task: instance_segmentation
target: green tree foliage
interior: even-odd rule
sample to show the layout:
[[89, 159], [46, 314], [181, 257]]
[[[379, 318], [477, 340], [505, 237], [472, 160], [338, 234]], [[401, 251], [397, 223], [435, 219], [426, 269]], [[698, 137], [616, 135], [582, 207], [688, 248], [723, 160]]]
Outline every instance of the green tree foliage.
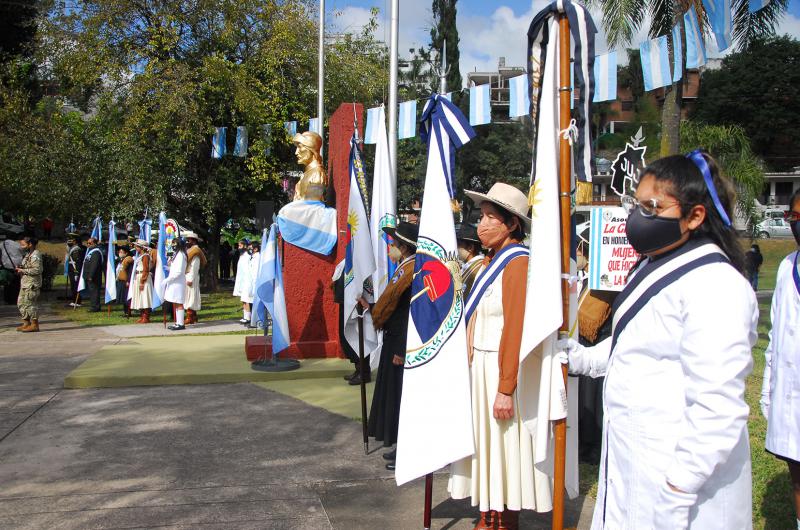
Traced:
[[720, 69], [706, 71], [703, 76], [699, 94], [692, 118], [710, 124], [742, 126], [752, 143], [753, 151], [765, 161], [771, 170], [786, 171], [800, 164], [800, 102], [794, 95], [800, 83], [800, 41], [785, 36], [753, 42], [747, 49], [724, 58]]
[[[446, 62], [448, 69], [446, 78], [448, 91], [454, 91], [454, 97], [462, 86], [462, 79], [459, 66], [460, 55], [459, 46], [459, 37], [456, 23], [457, 15], [457, 0], [432, 0], [432, 12], [434, 19], [434, 25], [431, 29], [431, 49], [436, 51], [439, 58], [446, 42]], [[436, 87], [438, 92], [438, 79]]]

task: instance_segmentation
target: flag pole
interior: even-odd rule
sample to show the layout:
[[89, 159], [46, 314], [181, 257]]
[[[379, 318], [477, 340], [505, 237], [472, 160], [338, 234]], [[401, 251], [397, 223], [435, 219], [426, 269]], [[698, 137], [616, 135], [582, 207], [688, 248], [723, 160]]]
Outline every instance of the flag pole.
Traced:
[[[571, 214], [571, 147], [564, 135], [559, 135], [559, 198], [561, 229], [561, 256], [563, 316], [559, 336], [565, 338], [569, 334], [570, 298], [569, 278], [570, 268]], [[568, 128], [571, 119], [570, 102], [572, 95], [569, 81], [571, 68], [570, 55], [570, 33], [569, 22], [566, 14], [562, 12], [559, 16], [559, 128], [563, 130]], [[554, 481], [552, 529], [564, 529], [565, 476], [566, 458], [566, 418], [554, 421], [555, 450], [554, 455]], [[567, 365], [561, 365], [565, 387], [567, 382]]]
[[433, 473], [428, 473], [425, 478], [425, 492], [424, 515], [423, 513], [424, 521], [424, 530], [430, 530], [431, 526], [432, 498]]
[[365, 365], [364, 348], [364, 341], [363, 318], [364, 309], [359, 302], [357, 306], [358, 316], [357, 322], [359, 339], [359, 362], [360, 384], [361, 403], [362, 425], [362, 431], [365, 454], [369, 454], [368, 443], [367, 408], [366, 399]]

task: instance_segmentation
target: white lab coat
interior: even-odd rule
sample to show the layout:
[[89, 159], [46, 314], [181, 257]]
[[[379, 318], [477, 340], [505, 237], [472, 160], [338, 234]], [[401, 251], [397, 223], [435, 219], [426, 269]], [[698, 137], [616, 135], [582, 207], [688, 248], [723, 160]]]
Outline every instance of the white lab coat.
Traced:
[[177, 251], [169, 265], [169, 274], [164, 281], [165, 289], [164, 296], [164, 300], [177, 304], [183, 304], [185, 300], [186, 282], [186, 253]]
[[[258, 274], [261, 262], [260, 252], [254, 252], [251, 256], [249, 264], [250, 269], [249, 271], [247, 292], [249, 296], [248, 303], [252, 303], [255, 297], [256, 283], [258, 279]], [[244, 296], [241, 301], [245, 301]]]
[[[187, 281], [185, 301], [184, 305], [186, 309], [197, 311], [201, 310], [200, 277], [200, 256], [194, 256], [189, 263], [186, 273], [186, 283]], [[193, 284], [191, 286], [187, 285], [189, 281]]]
[[[758, 307], [752, 288], [742, 275], [726, 263], [712, 263], [690, 271], [656, 294], [635, 316], [620, 335], [612, 358], [608, 357], [612, 339], [570, 354], [570, 371], [595, 377], [605, 375], [603, 445], [597, 499], [591, 529], [635, 530], [691, 528], [696, 529], [752, 529], [751, 496], [751, 468], [747, 422], [749, 409], [744, 399], [745, 379], [752, 367], [751, 349], [757, 338]], [[668, 482], [687, 494], [675, 493], [666, 486]]]
[[771, 314], [772, 327], [769, 334], [769, 344], [765, 352], [765, 365], [762, 392], [762, 401], [769, 403], [766, 449], [774, 454], [800, 462], [800, 380], [800, 296], [793, 281], [792, 270], [797, 252], [793, 252], [780, 263], [777, 275], [776, 286], [772, 299]]
[[242, 302], [250, 303], [252, 300], [249, 295], [250, 279], [250, 265], [251, 257], [249, 253], [245, 252], [238, 257], [237, 270], [234, 287], [233, 295], [241, 298]]

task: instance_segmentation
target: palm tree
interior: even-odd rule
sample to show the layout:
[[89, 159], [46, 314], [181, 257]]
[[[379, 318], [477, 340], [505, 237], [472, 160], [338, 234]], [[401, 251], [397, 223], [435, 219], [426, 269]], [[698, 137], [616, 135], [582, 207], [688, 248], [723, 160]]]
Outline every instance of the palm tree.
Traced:
[[[702, 0], [587, 0], [588, 6], [601, 9], [602, 15], [602, 25], [606, 33], [609, 48], [627, 45], [649, 18], [650, 24], [648, 32], [650, 38], [666, 35], [669, 42], [670, 58], [672, 62], [672, 28], [680, 23], [683, 43], [682, 49], [686, 49], [682, 15], [693, 5], [698, 15], [698, 19], [704, 34], [710, 34], [710, 24], [702, 4]], [[748, 0], [731, 0], [732, 10], [732, 32], [733, 46], [738, 49], [745, 49], [754, 38], [774, 34], [774, 26], [786, 10], [789, 0], [773, 0], [765, 7], [755, 13], [750, 13]], [[666, 87], [664, 103], [661, 116], [662, 126], [661, 156], [679, 153], [680, 145], [680, 128], [682, 92], [682, 83], [678, 82]]]

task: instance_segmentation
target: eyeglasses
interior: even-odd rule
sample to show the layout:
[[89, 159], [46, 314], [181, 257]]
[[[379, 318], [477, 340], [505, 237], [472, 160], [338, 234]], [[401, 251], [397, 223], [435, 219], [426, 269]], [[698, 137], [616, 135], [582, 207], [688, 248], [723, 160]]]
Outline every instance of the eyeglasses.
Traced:
[[796, 222], [800, 221], [800, 213], [796, 212], [797, 211], [789, 210], [791, 211], [786, 211], [784, 214], [784, 220], [790, 223], [792, 222]]
[[632, 213], [635, 208], [639, 207], [642, 213], [646, 217], [652, 217], [665, 210], [679, 204], [678, 202], [673, 202], [669, 204], [662, 204], [656, 199], [650, 199], [643, 201], [639, 201], [634, 197], [626, 195], [621, 197], [621, 204], [627, 214]]

